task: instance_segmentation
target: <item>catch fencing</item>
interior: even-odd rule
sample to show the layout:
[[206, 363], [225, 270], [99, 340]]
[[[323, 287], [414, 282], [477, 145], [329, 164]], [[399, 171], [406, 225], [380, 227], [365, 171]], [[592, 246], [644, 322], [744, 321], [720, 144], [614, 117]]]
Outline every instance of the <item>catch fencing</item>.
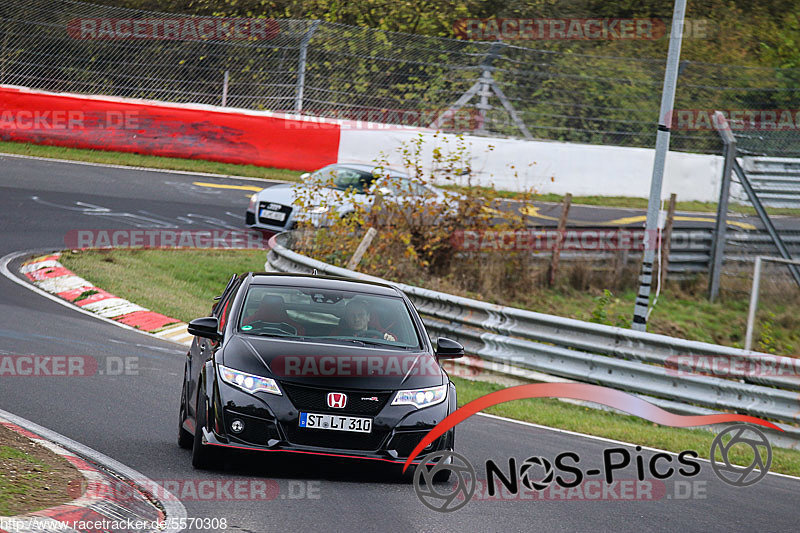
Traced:
[[[492, 136], [520, 136], [581, 143], [647, 147], [654, 145], [667, 39], [625, 42], [618, 56], [582, 53], [590, 48], [565, 49], [545, 41], [488, 42], [397, 33], [314, 20], [245, 19], [245, 37], [229, 38], [216, 28], [208, 39], [195, 36], [184, 28], [201, 28], [202, 18], [97, 5], [70, 0], [13, 0], [0, 3], [0, 83], [51, 91], [139, 98], [170, 102], [224, 105], [243, 109], [296, 112], [315, 116], [392, 122], [405, 111], [411, 112], [415, 126], [428, 126], [429, 118], [463, 100], [465, 111], [480, 115], [476, 132]], [[800, 92], [800, 70], [724, 65], [682, 60], [675, 110], [752, 109], [787, 108]], [[678, 127], [672, 133], [671, 149], [718, 154], [721, 145], [714, 132]], [[169, 38], [160, 38], [151, 23], [167, 21], [180, 31]], [[149, 25], [131, 37], [131, 21]], [[477, 122], [468, 120], [465, 126], [472, 132]]]

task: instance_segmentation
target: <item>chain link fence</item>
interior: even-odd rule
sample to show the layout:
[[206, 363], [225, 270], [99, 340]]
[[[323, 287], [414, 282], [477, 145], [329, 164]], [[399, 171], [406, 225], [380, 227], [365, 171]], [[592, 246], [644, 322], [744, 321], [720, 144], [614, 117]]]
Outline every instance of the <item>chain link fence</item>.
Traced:
[[[600, 56], [550, 50], [493, 42], [468, 41], [389, 32], [318, 21], [281, 19], [271, 22], [269, 38], [247, 39], [170, 39], [82, 37], [80, 22], [87, 19], [197, 21], [201, 18], [109, 7], [68, 0], [7, 0], [0, 5], [0, 82], [38, 89], [221, 105], [225, 72], [229, 72], [226, 106], [247, 109], [298, 112], [310, 115], [339, 118], [369, 118], [376, 122], [392, 122], [399, 114], [385, 111], [436, 112], [451, 108], [486, 72], [519, 117], [516, 122], [496, 94], [476, 95], [465, 104], [465, 110], [481, 114], [480, 135], [515, 136], [584, 143], [650, 147], [654, 145], [664, 65], [663, 59]], [[684, 61], [681, 66], [675, 109], [761, 109], [784, 108], [800, 94], [800, 69], [755, 68]], [[720, 144], [715, 132], [678, 129], [672, 135], [672, 149], [705, 153], [720, 153]]]

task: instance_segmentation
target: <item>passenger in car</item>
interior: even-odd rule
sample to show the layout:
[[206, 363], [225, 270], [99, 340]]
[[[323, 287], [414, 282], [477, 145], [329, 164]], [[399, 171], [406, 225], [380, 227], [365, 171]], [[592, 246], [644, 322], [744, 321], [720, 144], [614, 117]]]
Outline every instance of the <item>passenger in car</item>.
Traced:
[[285, 309], [285, 302], [280, 296], [272, 295], [265, 295], [262, 300], [256, 312], [242, 320], [242, 325], [249, 325], [257, 322], [261, 322], [275, 324], [287, 324], [293, 328], [298, 335], [304, 335], [303, 326], [289, 317]]

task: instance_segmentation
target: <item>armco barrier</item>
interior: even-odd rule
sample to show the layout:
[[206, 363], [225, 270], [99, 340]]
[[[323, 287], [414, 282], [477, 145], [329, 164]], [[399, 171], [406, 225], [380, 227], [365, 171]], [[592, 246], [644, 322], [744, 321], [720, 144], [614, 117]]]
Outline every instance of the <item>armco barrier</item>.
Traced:
[[249, 164], [298, 170], [314, 170], [337, 161], [339, 146], [339, 126], [336, 122], [313, 123], [274, 113], [236, 110], [204, 105], [178, 104], [140, 100], [37, 91], [19, 87], [0, 86], [0, 140], [70, 147], [121, 151], [161, 156], [209, 160], [227, 163]]
[[330, 265], [294, 252], [285, 246], [291, 233], [284, 233], [272, 238], [265, 268], [274, 271], [310, 273], [314, 268], [321, 274], [388, 283], [396, 286], [408, 295], [422, 315], [430, 334], [450, 337], [462, 342], [470, 353], [493, 362], [579, 381], [588, 382], [639, 393], [654, 403], [673, 410], [693, 414], [706, 414], [715, 409], [749, 414], [778, 421], [787, 434], [780, 439], [781, 445], [800, 446], [800, 379], [797, 375], [754, 375], [732, 365], [728, 378], [679, 372], [669, 366], [679, 356], [716, 356], [751, 361], [766, 357], [787, 368], [797, 368], [794, 358], [779, 357], [722, 346], [587, 322], [501, 306], [393, 282]]

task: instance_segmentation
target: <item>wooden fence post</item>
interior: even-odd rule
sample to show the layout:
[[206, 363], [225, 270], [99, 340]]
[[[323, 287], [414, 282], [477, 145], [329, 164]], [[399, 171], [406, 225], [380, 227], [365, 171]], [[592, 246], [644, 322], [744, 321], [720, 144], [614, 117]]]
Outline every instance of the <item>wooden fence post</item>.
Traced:
[[559, 237], [556, 246], [552, 252], [549, 273], [549, 285], [552, 286], [554, 285], [559, 263], [561, 246], [564, 239], [569, 210], [570, 210], [572, 196], [571, 193], [567, 193], [563, 199], [562, 210], [558, 225], [558, 233]]
[[662, 288], [665, 283], [667, 278], [669, 260], [669, 256], [671, 244], [671, 237], [673, 226], [676, 204], [676, 194], [672, 193], [670, 197], [667, 215], [665, 223], [665, 227], [662, 234], [661, 251], [661, 257], [660, 270], [661, 282]]

